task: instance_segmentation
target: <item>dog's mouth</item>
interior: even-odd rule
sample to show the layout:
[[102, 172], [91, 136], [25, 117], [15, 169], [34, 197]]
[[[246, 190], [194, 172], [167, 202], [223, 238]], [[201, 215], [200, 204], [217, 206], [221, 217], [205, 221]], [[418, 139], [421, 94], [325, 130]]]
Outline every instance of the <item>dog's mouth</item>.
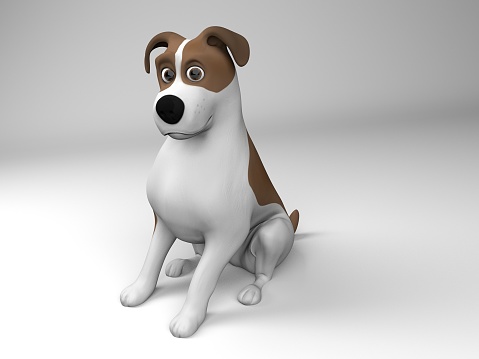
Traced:
[[209, 129], [209, 125], [213, 116], [214, 115], [211, 115], [204, 126], [198, 131], [193, 133], [177, 132], [169, 132], [164, 134], [167, 135], [175, 139], [179, 140], [183, 140], [191, 138], [196, 136], [208, 130]]

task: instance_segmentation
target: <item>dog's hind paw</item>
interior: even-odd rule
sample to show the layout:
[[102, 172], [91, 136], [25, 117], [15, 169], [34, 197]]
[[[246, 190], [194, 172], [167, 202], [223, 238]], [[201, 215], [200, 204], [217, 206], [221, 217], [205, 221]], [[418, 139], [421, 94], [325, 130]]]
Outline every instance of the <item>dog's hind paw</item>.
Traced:
[[238, 295], [238, 301], [243, 304], [246, 305], [253, 305], [258, 304], [261, 300], [261, 289], [252, 283], [251, 285], [246, 286]]
[[169, 277], [178, 277], [187, 274], [195, 269], [201, 257], [201, 256], [197, 255], [189, 259], [175, 259], [168, 263], [165, 270], [165, 274]]

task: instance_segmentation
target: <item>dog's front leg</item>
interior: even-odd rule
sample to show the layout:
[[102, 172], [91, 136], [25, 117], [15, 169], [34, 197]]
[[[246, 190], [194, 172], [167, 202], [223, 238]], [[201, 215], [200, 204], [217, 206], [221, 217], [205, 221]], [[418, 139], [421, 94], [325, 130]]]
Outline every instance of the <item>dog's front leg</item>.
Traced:
[[121, 302], [124, 306], [136, 306], [146, 301], [155, 289], [160, 271], [166, 256], [176, 238], [168, 229], [160, 218], [156, 217], [155, 226], [150, 245], [143, 267], [136, 281], [122, 291], [120, 298]]
[[207, 305], [222, 272], [226, 265], [242, 244], [248, 232], [239, 231], [232, 236], [231, 233], [222, 233], [212, 236], [206, 237], [204, 251], [191, 281], [186, 300], [179, 314], [174, 318], [170, 324], [170, 331], [176, 337], [188, 337], [195, 333], [206, 317]]

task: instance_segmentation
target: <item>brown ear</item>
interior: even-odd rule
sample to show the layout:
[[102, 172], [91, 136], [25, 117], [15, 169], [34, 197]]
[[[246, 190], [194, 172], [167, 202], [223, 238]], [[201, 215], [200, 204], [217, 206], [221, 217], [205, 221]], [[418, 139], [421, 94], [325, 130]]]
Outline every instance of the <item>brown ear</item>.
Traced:
[[150, 55], [153, 50], [159, 47], [167, 47], [173, 42], [177, 43], [181, 43], [185, 38], [173, 32], [162, 32], [153, 37], [149, 42], [147, 46], [145, 51], [144, 64], [146, 72], [150, 74]]
[[249, 45], [247, 41], [243, 36], [225, 28], [217, 26], [213, 26], [205, 29], [200, 35], [206, 38], [207, 43], [212, 46], [227, 46], [230, 50], [237, 65], [242, 66], [246, 65], [249, 59], [250, 51]]

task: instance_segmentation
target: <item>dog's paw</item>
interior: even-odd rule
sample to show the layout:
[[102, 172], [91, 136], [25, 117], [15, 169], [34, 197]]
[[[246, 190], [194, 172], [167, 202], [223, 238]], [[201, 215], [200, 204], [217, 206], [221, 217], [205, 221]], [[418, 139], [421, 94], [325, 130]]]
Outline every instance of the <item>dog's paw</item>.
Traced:
[[188, 259], [175, 259], [168, 263], [165, 270], [165, 274], [169, 277], [178, 277], [187, 274], [195, 269], [199, 261], [200, 256], [198, 256]]
[[151, 286], [144, 284], [140, 285], [137, 281], [123, 290], [120, 296], [120, 300], [123, 306], [128, 307], [133, 307], [141, 304], [148, 299], [155, 289], [155, 285]]
[[205, 318], [206, 313], [186, 313], [182, 311], [170, 322], [170, 331], [174, 337], [183, 338], [189, 337], [194, 334], [203, 322]]
[[261, 289], [255, 285], [251, 284], [247, 286], [238, 294], [238, 301], [243, 304], [246, 305], [253, 305], [258, 304], [261, 300]]

